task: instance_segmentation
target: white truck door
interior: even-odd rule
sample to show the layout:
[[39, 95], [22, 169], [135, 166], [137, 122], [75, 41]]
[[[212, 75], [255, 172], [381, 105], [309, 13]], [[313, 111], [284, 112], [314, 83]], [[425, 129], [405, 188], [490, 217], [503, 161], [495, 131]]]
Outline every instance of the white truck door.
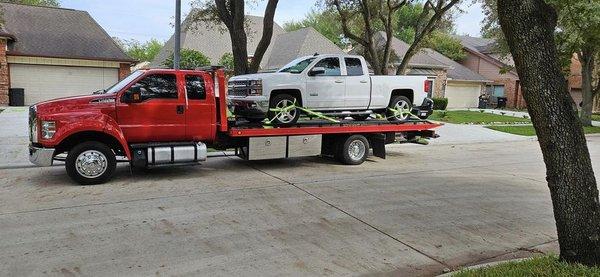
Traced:
[[349, 57], [345, 57], [344, 61], [346, 68], [347, 75], [345, 79], [346, 81], [346, 87], [345, 104], [346, 108], [357, 109], [367, 109], [369, 105], [371, 96], [370, 79], [367, 68], [363, 66], [362, 62], [359, 58]]
[[[342, 74], [340, 63], [340, 59], [337, 57], [327, 57], [316, 63], [309, 71], [309, 76], [307, 76], [306, 86], [307, 98], [303, 105], [308, 108], [327, 109], [344, 108], [345, 88], [345, 78]], [[311, 76], [310, 72], [316, 67], [321, 67], [325, 69], [325, 73], [318, 74]]]

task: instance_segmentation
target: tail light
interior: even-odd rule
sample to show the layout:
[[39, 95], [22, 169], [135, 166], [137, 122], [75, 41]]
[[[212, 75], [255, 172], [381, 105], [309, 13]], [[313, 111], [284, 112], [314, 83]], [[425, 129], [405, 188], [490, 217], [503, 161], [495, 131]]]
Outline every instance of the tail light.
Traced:
[[433, 81], [431, 80], [425, 80], [424, 85], [424, 92], [429, 93], [427, 94], [431, 95], [433, 86]]

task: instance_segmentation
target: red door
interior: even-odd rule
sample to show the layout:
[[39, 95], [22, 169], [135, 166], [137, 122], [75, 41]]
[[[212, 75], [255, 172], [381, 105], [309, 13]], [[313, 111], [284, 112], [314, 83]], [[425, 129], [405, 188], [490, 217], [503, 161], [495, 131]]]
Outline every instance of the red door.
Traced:
[[216, 119], [214, 89], [213, 82], [209, 74], [197, 72], [199, 73], [188, 73], [185, 77], [185, 92], [187, 96], [186, 123], [186, 137], [192, 141], [212, 141], [216, 132]]
[[120, 98], [117, 101], [117, 116], [119, 124], [127, 140], [132, 143], [149, 142], [157, 142], [182, 141], [186, 140], [185, 115], [185, 97], [182, 86], [177, 86], [184, 81], [178, 79], [178, 75], [171, 73], [153, 73], [143, 77], [127, 89], [136, 86], [140, 88], [143, 102], [139, 103], [122, 103]]

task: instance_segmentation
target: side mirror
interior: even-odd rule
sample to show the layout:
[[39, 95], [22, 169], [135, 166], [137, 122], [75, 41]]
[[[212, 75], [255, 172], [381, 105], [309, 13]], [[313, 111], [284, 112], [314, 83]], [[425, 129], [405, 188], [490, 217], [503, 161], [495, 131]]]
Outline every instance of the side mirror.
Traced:
[[309, 72], [309, 76], [314, 76], [324, 74], [326, 70], [324, 67], [313, 67]]
[[139, 86], [131, 86], [125, 93], [123, 97], [123, 101], [121, 102], [128, 103], [140, 103], [144, 100], [142, 100], [141, 89]]

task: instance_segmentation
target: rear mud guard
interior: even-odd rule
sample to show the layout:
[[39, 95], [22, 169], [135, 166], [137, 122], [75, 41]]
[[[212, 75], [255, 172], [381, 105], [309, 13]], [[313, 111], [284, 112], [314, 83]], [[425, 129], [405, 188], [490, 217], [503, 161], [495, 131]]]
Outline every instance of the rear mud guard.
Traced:
[[386, 158], [386, 151], [385, 147], [386, 143], [386, 134], [374, 134], [370, 136], [369, 137], [370, 143], [372, 147], [374, 156], [384, 159]]

